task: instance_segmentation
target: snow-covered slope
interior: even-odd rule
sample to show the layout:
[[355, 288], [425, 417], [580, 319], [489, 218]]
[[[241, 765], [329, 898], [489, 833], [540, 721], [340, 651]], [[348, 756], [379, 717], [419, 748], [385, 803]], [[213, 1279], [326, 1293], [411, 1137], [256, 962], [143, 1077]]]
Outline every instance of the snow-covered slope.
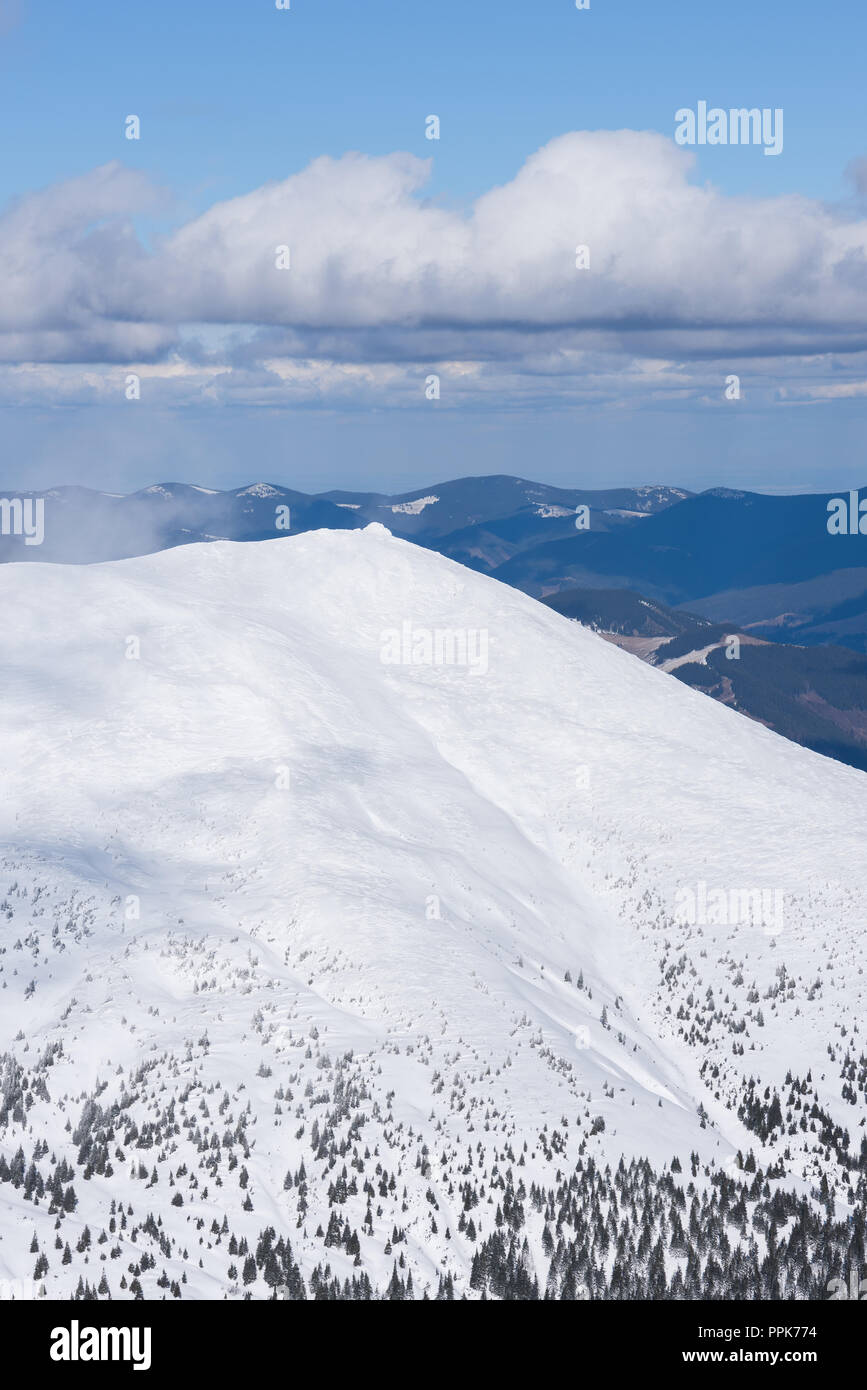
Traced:
[[[4, 794], [0, 806], [0, 1053], [6, 1053], [0, 1151], [10, 1165], [20, 1145], [38, 1178], [0, 1182], [0, 1279], [29, 1279], [43, 1253], [40, 1276], [52, 1297], [104, 1279], [103, 1293], [219, 1297], [239, 1289], [263, 1229], [287, 1240], [305, 1280], [317, 1265], [384, 1287], [396, 1262], [417, 1297], [448, 1275], [466, 1293], [474, 1250], [493, 1233], [503, 1190], [543, 1188], [578, 1166], [645, 1157], [660, 1174], [676, 1155], [706, 1177], [748, 1151], [788, 1189], [816, 1192], [824, 1176], [845, 1215], [866, 1115], [863, 853], [867, 838], [867, 778], [796, 746], [678, 684], [522, 594], [372, 527], [243, 545], [223, 541], [92, 568], [12, 564], [2, 569]], [[528, 1270], [546, 1287], [543, 1214], [526, 1222]], [[248, 1279], [253, 1297], [268, 1296], [269, 1242]], [[54, 1212], [72, 1184], [60, 1245]]]

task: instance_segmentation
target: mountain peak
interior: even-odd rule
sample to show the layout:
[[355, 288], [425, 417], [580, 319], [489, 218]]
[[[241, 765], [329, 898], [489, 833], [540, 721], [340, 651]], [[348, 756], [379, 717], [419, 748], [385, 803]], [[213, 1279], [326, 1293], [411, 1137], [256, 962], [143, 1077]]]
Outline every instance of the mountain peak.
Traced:
[[[322, 530], [280, 540], [188, 546], [100, 567], [0, 566], [5, 645], [0, 727], [8, 749], [0, 813], [6, 893], [0, 936], [4, 995], [0, 1033], [11, 1096], [28, 1095], [21, 1142], [64, 1160], [74, 1177], [76, 1231], [109, 1226], [109, 1202], [119, 1202], [140, 1244], [115, 1235], [152, 1298], [164, 1265], [187, 1297], [223, 1297], [232, 1257], [220, 1239], [190, 1248], [190, 1221], [222, 1222], [254, 1251], [265, 1226], [281, 1225], [305, 1280], [326, 1263], [351, 1278], [354, 1246], [375, 1289], [391, 1279], [393, 1230], [420, 1296], [443, 1270], [469, 1298], [476, 1245], [498, 1235], [492, 1208], [480, 1200], [468, 1235], [460, 1195], [472, 1183], [510, 1182], [513, 1150], [524, 1160], [514, 1180], [555, 1193], [563, 1175], [644, 1159], [661, 1175], [674, 1154], [697, 1154], [696, 1189], [753, 1146], [801, 1186], [825, 1175], [842, 1190], [847, 1157], [833, 1135], [865, 1114], [814, 1064], [839, 1042], [835, 1021], [865, 1016], [867, 991], [857, 963], [863, 913], [849, 876], [867, 838], [867, 781], [686, 688], [524, 595], [372, 524], [363, 531]], [[757, 1097], [812, 1068], [824, 1131], [749, 1132]], [[4, 1268], [28, 1279], [34, 1224], [52, 1253], [56, 1216], [10, 1187], [17, 1238], [4, 1238]], [[51, 1254], [48, 1295], [71, 1297], [82, 1268]], [[543, 1289], [547, 1264], [535, 1211], [527, 1226]], [[350, 1180], [320, 1161], [345, 1143], [353, 1163]], [[349, 1252], [323, 1234], [345, 1220]], [[159, 1223], [154, 1269], [141, 1256]], [[380, 1182], [368, 1219], [366, 1183]], [[57, 1118], [74, 1094], [68, 1130]]]

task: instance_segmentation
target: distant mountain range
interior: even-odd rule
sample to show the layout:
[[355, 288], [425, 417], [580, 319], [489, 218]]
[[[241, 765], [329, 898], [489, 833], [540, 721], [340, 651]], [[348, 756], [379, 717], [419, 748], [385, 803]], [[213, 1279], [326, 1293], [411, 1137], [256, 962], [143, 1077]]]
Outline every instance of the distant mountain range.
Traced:
[[[522, 552], [574, 534], [577, 507], [587, 507], [592, 532], [618, 531], [690, 496], [682, 489], [658, 487], [597, 491], [561, 489], [519, 479], [498, 476], [460, 479], [397, 495], [334, 491], [314, 496], [263, 481], [227, 492], [183, 483], [159, 483], [125, 496], [65, 485], [40, 492], [2, 494], [45, 499], [45, 539], [43, 545], [26, 547], [19, 536], [0, 536], [0, 561], [31, 560], [83, 563], [152, 553], [186, 543], [225, 539], [249, 541], [319, 529], [355, 529], [379, 521], [396, 534], [449, 555], [480, 570], [489, 570]], [[283, 511], [290, 508], [289, 526]]]
[[[828, 494], [771, 496], [719, 487], [696, 495], [683, 488], [659, 485], [601, 490], [559, 488], [525, 479], [498, 475], [455, 479], [396, 495], [335, 490], [313, 496], [265, 481], [226, 491], [179, 483], [156, 484], [126, 496], [67, 486], [23, 495], [44, 500], [45, 542], [27, 547], [20, 536], [0, 535], [0, 559], [76, 563], [128, 558], [191, 543], [221, 540], [252, 541], [324, 529], [352, 530], [380, 521], [394, 533], [516, 587], [628, 645], [637, 654], [803, 744], [859, 767], [867, 766], [867, 633], [867, 536], [828, 534]], [[720, 634], [740, 634], [739, 661], [729, 660], [719, 642], [706, 652], [712, 623]]]

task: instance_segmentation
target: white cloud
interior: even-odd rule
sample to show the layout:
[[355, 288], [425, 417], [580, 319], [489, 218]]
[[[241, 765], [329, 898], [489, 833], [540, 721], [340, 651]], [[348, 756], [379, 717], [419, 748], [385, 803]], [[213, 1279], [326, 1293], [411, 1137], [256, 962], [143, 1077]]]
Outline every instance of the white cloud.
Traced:
[[[158, 205], [159, 196], [143, 177], [115, 164], [17, 201], [0, 218], [0, 362], [110, 364], [185, 359], [189, 369], [154, 376], [177, 401], [185, 390], [206, 399], [303, 400], [360, 396], [415, 400], [426, 372], [442, 370], [461, 400], [508, 389], [518, 398], [553, 393], [573, 400], [612, 377], [617, 361], [634, 391], [700, 390], [737, 360], [777, 361], [783, 378], [799, 355], [837, 353], [837, 385], [844, 356], [867, 348], [867, 225], [802, 197], [733, 198], [690, 182], [692, 155], [658, 133], [606, 131], [565, 134], [532, 155], [510, 183], [487, 192], [465, 213], [424, 199], [428, 163], [406, 154], [318, 159], [300, 173], [215, 206], [147, 250], [135, 235], [131, 218]], [[276, 269], [277, 247], [290, 246], [291, 270]], [[589, 247], [590, 270], [576, 268], [576, 246]]]
[[[736, 199], [688, 182], [692, 155], [656, 133], [578, 132], [558, 138], [533, 155], [509, 184], [484, 194], [466, 216], [419, 200], [427, 163], [406, 155], [317, 160], [302, 173], [216, 207], [175, 233], [158, 255], [159, 284], [153, 284], [152, 267], [141, 267], [149, 295], [156, 294], [164, 316], [284, 325], [302, 329], [365, 329], [435, 327], [603, 328], [618, 334], [676, 326], [685, 336], [700, 326], [747, 333], [761, 317], [768, 325], [802, 332], [812, 325], [859, 328], [867, 301], [867, 222], [849, 223], [804, 198]], [[292, 270], [275, 270], [275, 248], [291, 246]], [[589, 246], [591, 270], [575, 269], [575, 247]]]
[[0, 304], [0, 354], [4, 360], [109, 360], [134, 344], [151, 352], [165, 351], [175, 336], [170, 320], [155, 323], [153, 314], [135, 314], [133, 322], [125, 322], [131, 278], [137, 266], [147, 263], [150, 274], [157, 268], [136, 237], [131, 220], [134, 215], [159, 208], [164, 198], [142, 175], [114, 163], [12, 202], [0, 217], [0, 281], [4, 286]]

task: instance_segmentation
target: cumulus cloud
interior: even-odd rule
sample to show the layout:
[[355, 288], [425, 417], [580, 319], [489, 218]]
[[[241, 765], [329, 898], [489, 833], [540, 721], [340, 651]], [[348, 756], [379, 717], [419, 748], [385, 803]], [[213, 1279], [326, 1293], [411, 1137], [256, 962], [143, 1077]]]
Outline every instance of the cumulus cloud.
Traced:
[[[280, 324], [311, 329], [414, 327], [604, 328], [618, 333], [677, 326], [685, 333], [711, 325], [745, 335], [759, 322], [801, 332], [816, 324], [855, 327], [865, 321], [867, 224], [836, 220], [821, 205], [796, 197], [765, 199], [731, 198], [688, 181], [693, 156], [658, 134], [622, 131], [574, 133], [558, 138], [533, 155], [509, 184], [484, 194], [467, 215], [425, 203], [418, 196], [428, 176], [428, 163], [406, 155], [320, 159], [297, 175], [211, 209], [170, 238], [159, 255], [162, 312], [195, 319]], [[292, 270], [275, 271], [275, 248], [286, 243], [292, 249]], [[588, 247], [590, 269], [576, 268], [576, 246]]]
[[137, 312], [130, 322], [127, 312], [131, 276], [146, 264], [150, 275], [156, 271], [155, 259], [147, 255], [135, 233], [132, 219], [138, 214], [153, 212], [164, 205], [164, 196], [142, 175], [114, 163], [14, 201], [0, 217], [0, 280], [5, 288], [0, 301], [0, 350], [3, 360], [57, 360], [102, 361], [128, 355], [132, 346], [149, 353], [166, 351], [176, 337], [170, 318], [156, 323], [153, 315]]
[[[439, 363], [462, 392], [490, 393], [505, 382], [520, 395], [553, 388], [568, 395], [574, 373], [606, 378], [612, 359], [635, 363], [635, 382], [656, 388], [667, 371], [676, 390], [688, 363], [698, 390], [704, 363], [752, 359], [790, 363], [806, 354], [858, 354], [867, 347], [867, 222], [802, 197], [734, 198], [691, 181], [692, 154], [651, 132], [602, 131], [565, 134], [533, 154], [510, 182], [485, 193], [466, 211], [440, 206], [423, 196], [430, 166], [412, 155], [323, 157], [289, 178], [216, 205], [146, 250], [134, 232], [132, 217], [155, 207], [160, 196], [142, 176], [113, 165], [18, 201], [0, 219], [0, 270], [6, 289], [0, 308], [0, 362], [114, 363], [186, 361], [190, 371], [155, 373], [165, 390], [203, 392], [205, 398], [310, 399], [417, 391], [419, 377]], [[290, 269], [277, 268], [278, 247], [289, 247]], [[641, 366], [647, 360], [671, 364], [660, 373]]]

